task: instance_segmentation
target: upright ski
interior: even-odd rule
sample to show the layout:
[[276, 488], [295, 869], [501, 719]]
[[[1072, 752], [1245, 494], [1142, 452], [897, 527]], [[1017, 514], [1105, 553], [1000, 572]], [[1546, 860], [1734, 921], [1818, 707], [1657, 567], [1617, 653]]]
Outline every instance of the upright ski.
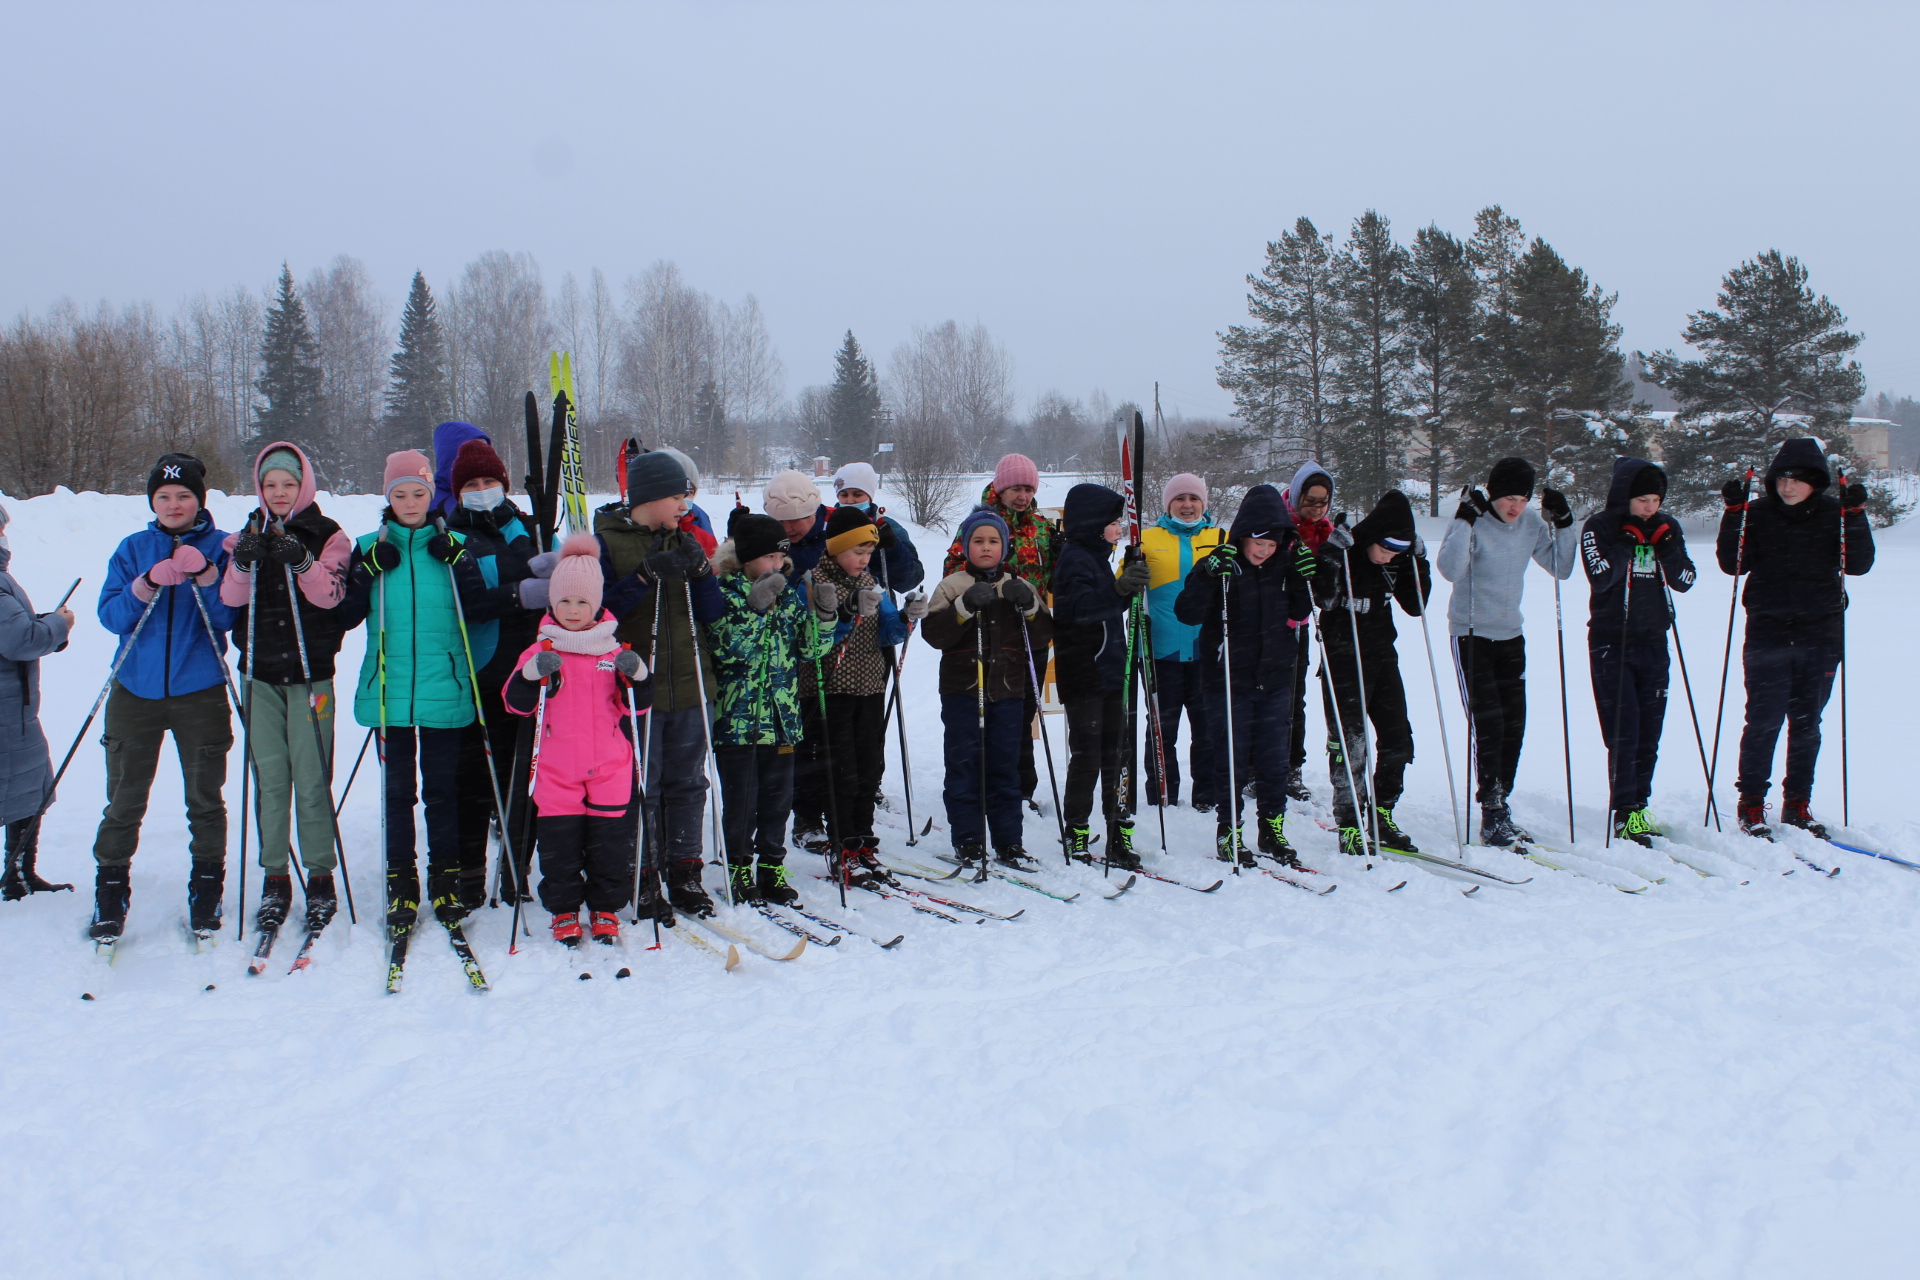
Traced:
[[558, 481], [564, 522], [569, 534], [590, 532], [591, 528], [576, 414], [577, 404], [569, 352], [553, 352], [550, 357], [550, 382], [555, 408], [553, 429], [561, 437], [561, 463]]

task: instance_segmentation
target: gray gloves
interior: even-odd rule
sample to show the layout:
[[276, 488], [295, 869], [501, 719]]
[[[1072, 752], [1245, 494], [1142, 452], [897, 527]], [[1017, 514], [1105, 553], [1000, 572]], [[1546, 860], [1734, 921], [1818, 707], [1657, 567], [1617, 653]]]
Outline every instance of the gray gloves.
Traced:
[[809, 590], [811, 605], [816, 615], [823, 624], [830, 624], [838, 618], [839, 594], [837, 588], [831, 583], [812, 577], [809, 583]]
[[862, 618], [873, 617], [877, 612], [884, 593], [879, 587], [859, 588], [856, 594], [856, 607], [857, 615]]
[[1129, 559], [1116, 579], [1116, 587], [1124, 595], [1135, 595], [1146, 590], [1150, 584], [1150, 571], [1144, 559]]
[[534, 654], [522, 667], [521, 676], [529, 681], [537, 683], [558, 674], [561, 670], [562, 660], [558, 653], [549, 649], [542, 649]]
[[907, 594], [902, 600], [902, 611], [909, 623], [916, 623], [925, 618], [928, 611], [928, 598], [925, 592], [917, 590]]
[[637, 683], [645, 676], [645, 664], [638, 653], [628, 647], [619, 651], [614, 660], [615, 669], [631, 683]]
[[1349, 549], [1353, 544], [1352, 534], [1346, 523], [1348, 513], [1342, 512], [1336, 517], [1331, 531], [1325, 540], [1324, 546], [1339, 550]]
[[787, 587], [788, 583], [784, 573], [776, 568], [759, 578], [750, 589], [747, 596], [748, 607], [757, 614], [763, 614], [769, 611]]
[[550, 584], [548, 578], [530, 577], [520, 581], [517, 585], [519, 602], [522, 609], [535, 610], [544, 610], [550, 607]]

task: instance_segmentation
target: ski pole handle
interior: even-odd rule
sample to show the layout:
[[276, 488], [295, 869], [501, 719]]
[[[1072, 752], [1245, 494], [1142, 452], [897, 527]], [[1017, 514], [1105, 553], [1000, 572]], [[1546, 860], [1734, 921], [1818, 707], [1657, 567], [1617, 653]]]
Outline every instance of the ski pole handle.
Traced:
[[83, 579], [77, 577], [56, 606], [56, 611], [61, 608], [65, 607], [68, 601], [77, 589]]

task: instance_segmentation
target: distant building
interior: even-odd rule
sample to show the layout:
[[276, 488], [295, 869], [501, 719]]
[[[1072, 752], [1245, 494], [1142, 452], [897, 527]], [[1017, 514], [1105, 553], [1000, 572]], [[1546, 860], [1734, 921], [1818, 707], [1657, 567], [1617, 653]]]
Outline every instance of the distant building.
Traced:
[[1892, 466], [1891, 436], [1897, 424], [1884, 418], [1851, 418], [1846, 429], [1852, 440], [1855, 452], [1869, 470], [1889, 470]]

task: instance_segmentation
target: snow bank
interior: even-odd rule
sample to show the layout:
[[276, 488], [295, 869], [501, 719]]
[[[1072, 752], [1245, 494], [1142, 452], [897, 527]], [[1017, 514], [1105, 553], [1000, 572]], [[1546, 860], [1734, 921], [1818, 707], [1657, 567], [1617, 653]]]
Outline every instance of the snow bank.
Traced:
[[[449, 950], [421, 934], [401, 997], [380, 995], [378, 813], [365, 771], [342, 816], [362, 925], [335, 924], [311, 972], [247, 980], [242, 946], [190, 957], [179, 935], [187, 865], [177, 769], [164, 758], [134, 875], [132, 918], [118, 966], [100, 970], [82, 940], [103, 761], [84, 746], [46, 825], [41, 871], [82, 891], [0, 906], [0, 1184], [10, 1276], [556, 1275], [615, 1268], [637, 1274], [807, 1277], [1154, 1276], [1524, 1277], [1910, 1275], [1917, 1248], [1915, 919], [1920, 875], [1804, 841], [1794, 848], [1844, 869], [1828, 881], [1775, 848], [1698, 829], [1705, 790], [1678, 680], [1654, 805], [1722, 876], [1600, 846], [1605, 766], [1584, 671], [1585, 588], [1566, 587], [1573, 760], [1583, 852], [1665, 877], [1641, 896], [1510, 860], [1524, 887], [1478, 889], [1402, 864], [1356, 872], [1308, 819], [1293, 822], [1304, 857], [1340, 878], [1339, 892], [1317, 897], [1255, 874], [1206, 895], [1145, 881], [1121, 899], [1059, 904], [999, 883], [952, 892], [1024, 918], [957, 927], [872, 899], [859, 918], [909, 938], [886, 953], [856, 938], [782, 966], [752, 957], [733, 975], [684, 946], [630, 950], [583, 983], [543, 940], [508, 957], [506, 911], [481, 912], [470, 930], [495, 991], [467, 994]], [[1883, 537], [1879, 568], [1856, 584], [1849, 716], [1854, 826], [1912, 858], [1920, 845], [1904, 797], [1919, 548], [1911, 524]], [[45, 662], [48, 737], [63, 752], [99, 689], [112, 648], [91, 613], [107, 554], [147, 513], [140, 497], [59, 494], [10, 505], [14, 571], [44, 609], [83, 573], [74, 645]], [[1516, 808], [1538, 835], [1565, 843], [1552, 591], [1540, 574], [1527, 588], [1533, 707]], [[1451, 816], [1419, 626], [1402, 622], [1402, 654], [1419, 750], [1400, 817], [1423, 846], [1446, 850]], [[1691, 525], [1704, 582], [1680, 607], [1695, 700], [1708, 717], [1717, 684], [1728, 588]], [[915, 643], [907, 668], [916, 816], [943, 822], [934, 654]], [[1175, 868], [1211, 879], [1210, 819], [1183, 809], [1166, 815]], [[1840, 775], [1835, 705], [1815, 809], [1838, 816]], [[378, 498], [321, 499], [352, 534], [373, 527]], [[901, 851], [907, 823], [894, 765], [888, 845]], [[209, 505], [230, 529], [252, 501], [215, 496]], [[341, 779], [363, 735], [340, 726]], [[1737, 665], [1722, 760], [1739, 732]], [[1029, 845], [1048, 850], [1051, 817], [1030, 820]], [[1461, 722], [1449, 688], [1445, 701], [1458, 764]], [[363, 633], [354, 633], [340, 669], [357, 671]], [[947, 539], [919, 541], [933, 575]]]

